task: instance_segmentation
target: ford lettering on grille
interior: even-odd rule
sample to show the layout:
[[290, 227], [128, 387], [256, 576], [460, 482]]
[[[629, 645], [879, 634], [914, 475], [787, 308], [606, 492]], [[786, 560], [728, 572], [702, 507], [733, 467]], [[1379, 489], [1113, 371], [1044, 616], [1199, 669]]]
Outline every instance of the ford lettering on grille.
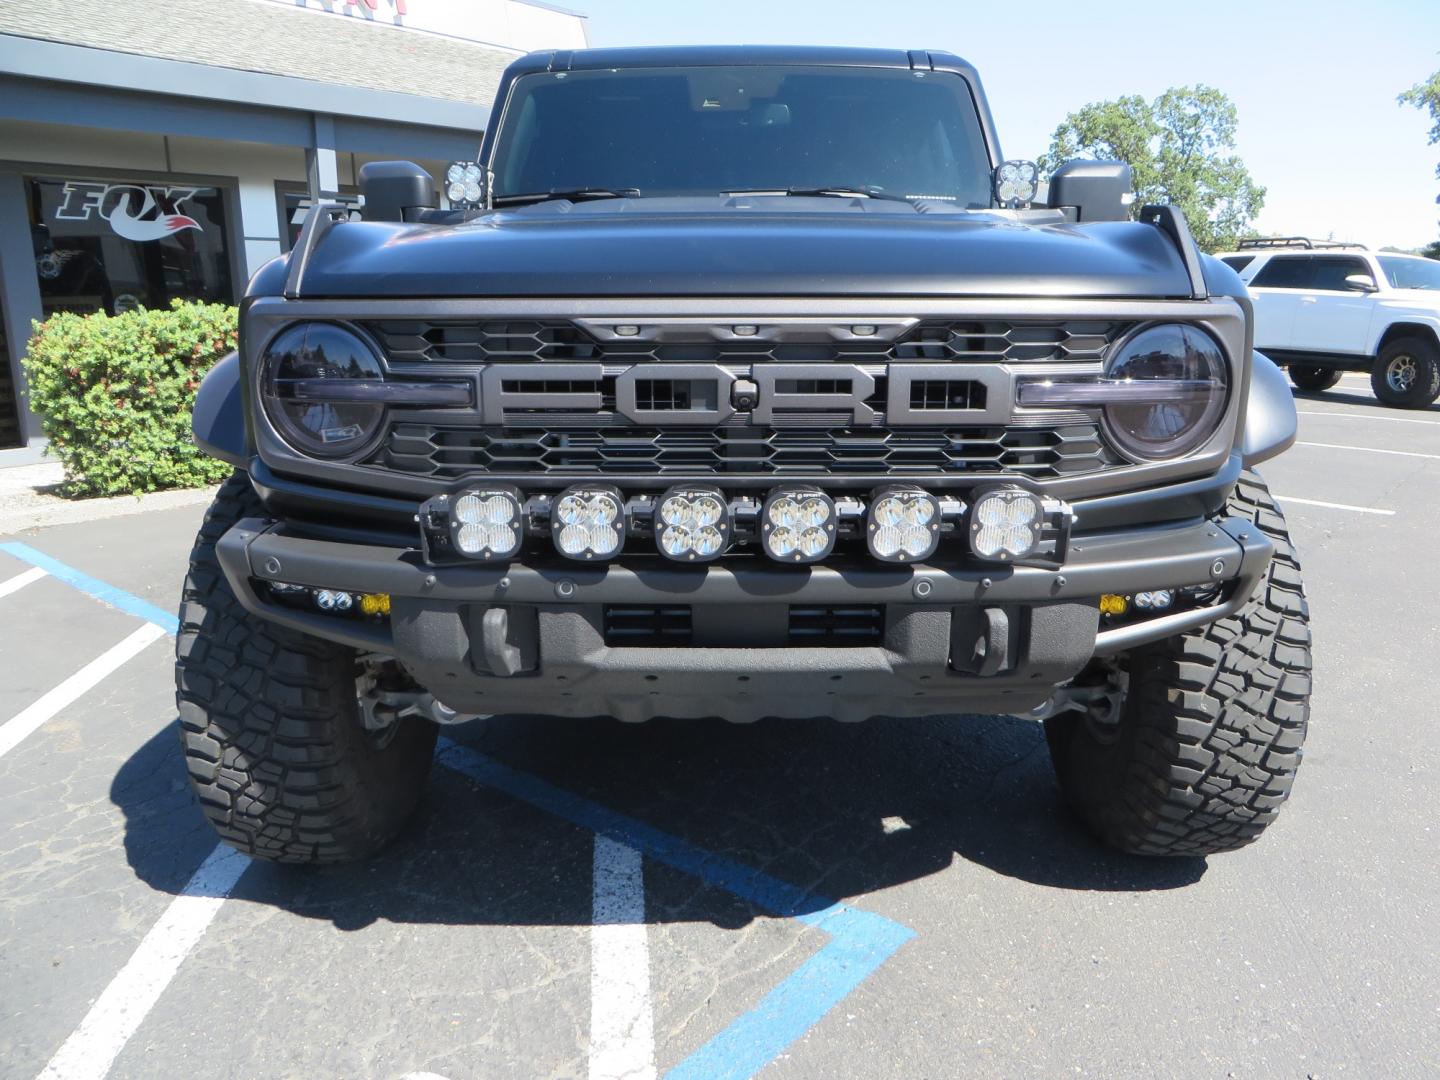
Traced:
[[591, 415], [598, 424], [621, 422], [654, 426], [713, 426], [735, 420], [763, 426], [813, 422], [853, 427], [913, 427], [960, 423], [1006, 423], [1012, 412], [1013, 377], [1004, 366], [968, 366], [962, 369], [934, 364], [894, 364], [869, 369], [846, 363], [756, 363], [744, 377], [721, 365], [652, 363], [631, 366], [614, 376], [600, 363], [522, 363], [491, 364], [480, 373], [479, 405], [483, 424], [504, 427], [558, 415]]

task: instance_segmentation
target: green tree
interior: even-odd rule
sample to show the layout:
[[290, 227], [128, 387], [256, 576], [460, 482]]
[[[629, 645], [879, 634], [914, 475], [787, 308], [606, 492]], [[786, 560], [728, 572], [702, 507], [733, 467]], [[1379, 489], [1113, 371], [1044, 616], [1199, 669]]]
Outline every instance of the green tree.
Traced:
[[1073, 157], [1122, 160], [1133, 168], [1137, 206], [1170, 202], [1181, 208], [1199, 245], [1209, 252], [1232, 247], [1240, 237], [1253, 234], [1251, 223], [1264, 205], [1265, 189], [1254, 182], [1242, 160], [1234, 152], [1237, 119], [1236, 107], [1222, 91], [1204, 85], [1171, 88], [1150, 102], [1137, 95], [1087, 105], [1068, 115], [1055, 131], [1041, 167], [1047, 173]]
[[[1413, 86], [1398, 96], [1398, 103], [1427, 111], [1433, 123], [1428, 134], [1428, 144], [1433, 145], [1440, 142], [1440, 71], [1437, 71], [1426, 80]], [[1430, 258], [1440, 258], [1440, 241], [1435, 241], [1423, 249], [1421, 253]], [[1440, 179], [1440, 164], [1436, 165], [1436, 176]]]

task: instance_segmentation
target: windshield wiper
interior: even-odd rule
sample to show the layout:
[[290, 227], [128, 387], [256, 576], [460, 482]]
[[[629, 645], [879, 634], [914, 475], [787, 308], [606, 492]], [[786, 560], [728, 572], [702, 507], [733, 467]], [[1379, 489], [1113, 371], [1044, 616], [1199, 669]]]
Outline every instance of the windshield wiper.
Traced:
[[735, 195], [779, 195], [803, 197], [848, 197], [857, 196], [886, 201], [909, 202], [907, 197], [883, 191], [875, 187], [869, 187], [838, 185], [816, 187], [786, 187], [743, 189], [729, 189], [724, 194]]
[[637, 188], [621, 188], [585, 187], [583, 188], [553, 188], [545, 192], [503, 195], [496, 195], [493, 200], [496, 206], [509, 205], [527, 202], [540, 202], [558, 200], [578, 201], [617, 198], [639, 198], [642, 192]]

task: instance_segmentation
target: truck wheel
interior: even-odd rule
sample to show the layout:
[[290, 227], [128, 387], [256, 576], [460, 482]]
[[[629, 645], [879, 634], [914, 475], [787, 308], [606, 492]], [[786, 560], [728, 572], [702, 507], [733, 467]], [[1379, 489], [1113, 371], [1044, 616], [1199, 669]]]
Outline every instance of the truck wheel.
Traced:
[[238, 471], [221, 487], [196, 538], [182, 595], [176, 666], [180, 739], [190, 779], [206, 817], [223, 840], [248, 855], [282, 862], [324, 864], [360, 859], [378, 850], [397, 833], [417, 803], [438, 735], [433, 723], [408, 717], [377, 736], [362, 727], [357, 702], [357, 661], [352, 650], [275, 626], [248, 613], [235, 598], [215, 558], [214, 544], [236, 520], [263, 512], [246, 475]]
[[1404, 337], [1393, 340], [1381, 350], [1371, 375], [1372, 389], [1377, 399], [1387, 405], [1403, 408], [1424, 408], [1440, 397], [1440, 352], [1433, 342], [1422, 337]]
[[1312, 366], [1292, 365], [1288, 368], [1290, 380], [1297, 389], [1309, 392], [1322, 392], [1335, 386], [1340, 380], [1342, 374], [1340, 370]]
[[1111, 672], [1112, 709], [1060, 713], [1046, 720], [1046, 733], [1062, 792], [1074, 811], [1104, 843], [1130, 854], [1199, 856], [1237, 849], [1259, 838], [1288, 796], [1301, 758], [1309, 711], [1311, 656], [1308, 612], [1299, 565], [1282, 515], [1259, 476], [1247, 471], [1230, 497], [1229, 513], [1250, 518], [1276, 545], [1275, 558], [1248, 603], [1234, 616], [1120, 656]]

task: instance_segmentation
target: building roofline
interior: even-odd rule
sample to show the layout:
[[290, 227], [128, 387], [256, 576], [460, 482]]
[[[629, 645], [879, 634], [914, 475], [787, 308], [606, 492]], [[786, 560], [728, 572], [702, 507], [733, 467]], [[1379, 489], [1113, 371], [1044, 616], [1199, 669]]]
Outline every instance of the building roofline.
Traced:
[[0, 34], [0, 72], [50, 82], [63, 82], [278, 109], [452, 129], [479, 133], [488, 121], [489, 107], [414, 94], [335, 84], [308, 79], [142, 55], [12, 34]]

